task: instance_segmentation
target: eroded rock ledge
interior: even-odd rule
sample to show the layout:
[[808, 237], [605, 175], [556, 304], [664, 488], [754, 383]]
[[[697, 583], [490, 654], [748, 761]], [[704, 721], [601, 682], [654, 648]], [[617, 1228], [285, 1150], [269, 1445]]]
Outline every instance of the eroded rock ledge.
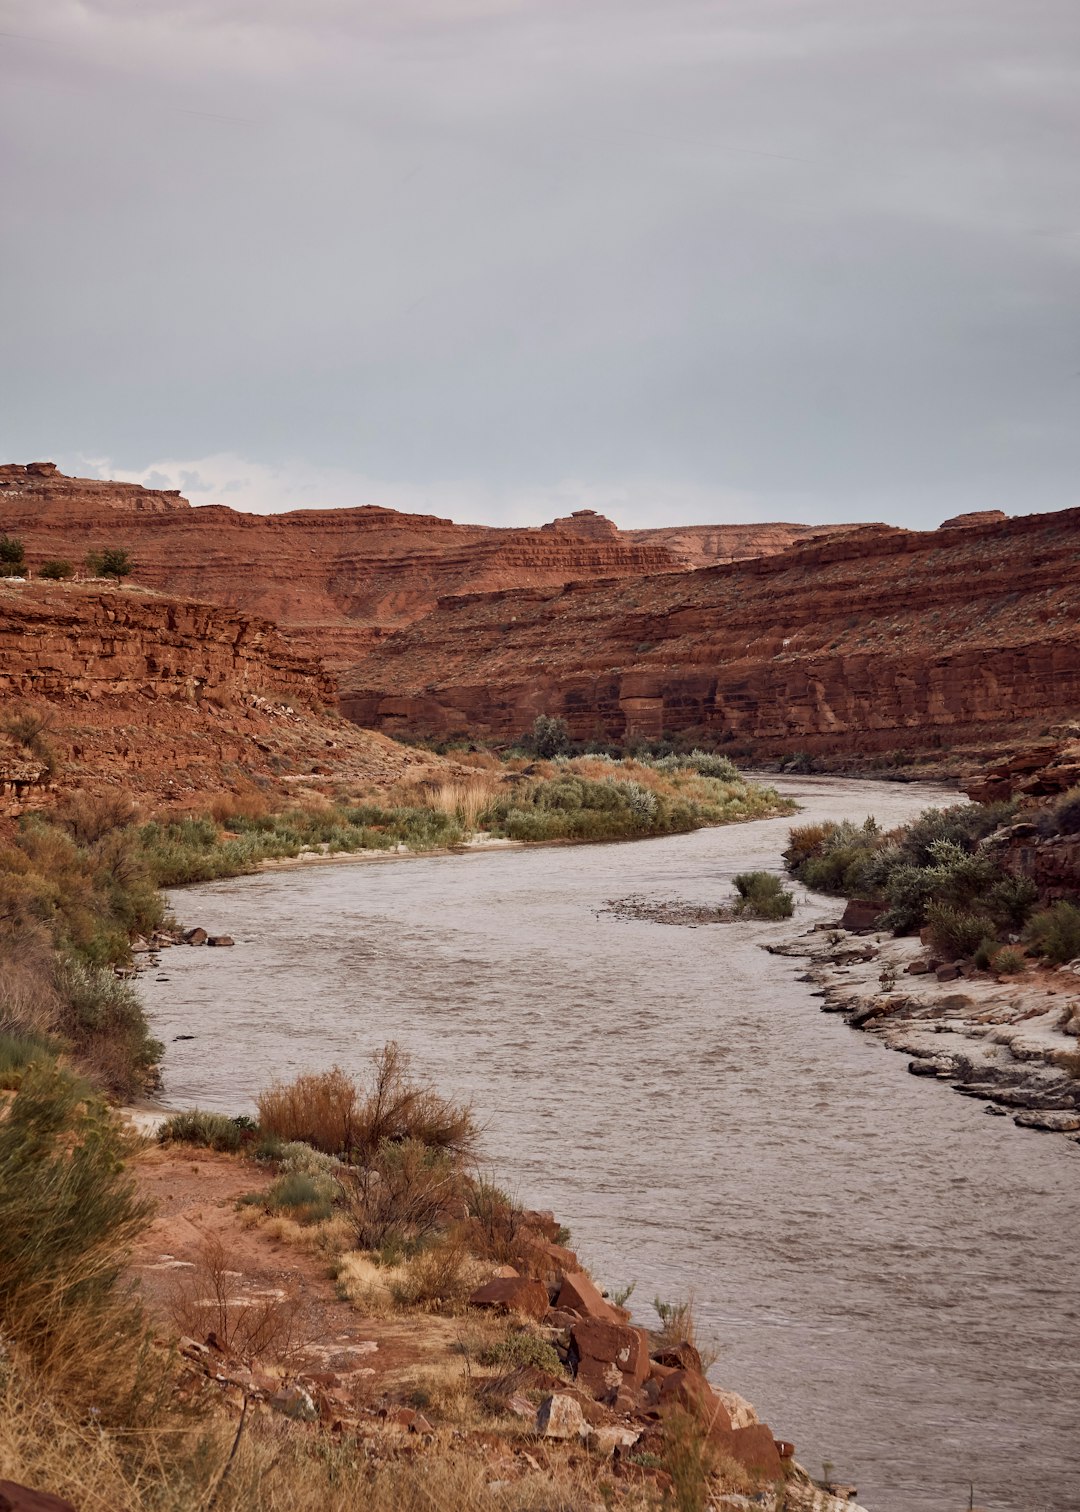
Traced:
[[985, 1102], [988, 1114], [1011, 1117], [1021, 1127], [1067, 1135], [1080, 1144], [1080, 978], [1067, 968], [1058, 971], [1036, 970], [1021, 978], [1004, 980], [949, 962], [935, 963], [917, 938], [858, 933], [821, 923], [797, 940], [763, 947], [773, 953], [809, 960], [810, 966], [804, 980], [814, 983], [824, 1011], [842, 1014], [852, 1027], [874, 1035], [890, 1048], [910, 1056], [909, 1071], [949, 1083], [958, 1093]]

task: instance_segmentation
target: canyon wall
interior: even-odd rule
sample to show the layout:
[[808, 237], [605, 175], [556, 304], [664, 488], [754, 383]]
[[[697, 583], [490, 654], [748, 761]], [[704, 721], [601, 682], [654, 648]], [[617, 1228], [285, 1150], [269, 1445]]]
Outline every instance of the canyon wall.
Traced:
[[930, 533], [870, 527], [792, 547], [782, 553], [692, 572], [442, 600], [433, 614], [393, 636], [342, 677], [342, 707], [354, 720], [390, 731], [443, 736], [463, 731], [504, 739], [521, 734], [539, 712], [563, 716], [576, 738], [618, 740], [688, 734], [756, 759], [807, 753], [923, 751], [1008, 740], [1080, 710], [1080, 510], [1010, 519], [969, 517]]
[[683, 570], [718, 560], [777, 550], [812, 533], [811, 527], [777, 524], [621, 532], [611, 521], [586, 509], [535, 530], [459, 525], [436, 516], [410, 515], [383, 508], [315, 509], [272, 515], [244, 514], [220, 505], [193, 508], [178, 493], [64, 476], [50, 463], [0, 466], [0, 531], [22, 538], [31, 571], [52, 557], [80, 565], [89, 551], [121, 546], [132, 554], [139, 583], [180, 595], [240, 609], [276, 621], [294, 646], [336, 668], [354, 663], [389, 633], [430, 613], [440, 598], [466, 593], [557, 586], [574, 579], [629, 577]]
[[337, 715], [334, 683], [319, 663], [296, 653], [271, 622], [232, 610], [134, 589], [92, 584], [13, 583], [0, 579], [0, 818], [47, 801], [51, 787], [128, 792], [158, 807], [187, 806], [253, 787], [285, 794], [336, 782], [385, 785], [432, 761], [376, 733], [362, 730]]

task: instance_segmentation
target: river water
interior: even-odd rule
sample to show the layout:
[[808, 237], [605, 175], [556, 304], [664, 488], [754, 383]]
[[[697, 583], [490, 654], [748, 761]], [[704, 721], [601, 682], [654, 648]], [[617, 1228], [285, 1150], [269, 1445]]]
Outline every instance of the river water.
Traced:
[[[746, 1395], [811, 1470], [855, 1483], [871, 1512], [963, 1512], [973, 1483], [976, 1504], [995, 1512], [1063, 1512], [1080, 1507], [1080, 1302], [1080, 1146], [1021, 1129], [931, 1081], [907, 1075], [903, 1058], [820, 1011], [795, 960], [768, 955], [759, 945], [795, 933], [792, 923], [680, 927], [612, 917], [604, 903], [629, 894], [706, 903], [728, 898], [736, 871], [777, 868], [790, 820], [771, 820], [630, 844], [488, 852], [298, 868], [181, 890], [172, 900], [179, 918], [236, 937], [233, 951], [175, 949], [163, 956], [162, 980], [142, 979], [155, 1030], [164, 1041], [167, 1101], [240, 1113], [272, 1077], [337, 1063], [360, 1071], [371, 1051], [396, 1037], [441, 1089], [472, 1098], [487, 1124], [486, 1151], [497, 1177], [530, 1204], [554, 1207], [591, 1269], [609, 1285], [637, 1282], [631, 1304], [648, 1323], [653, 1299], [695, 1295], [699, 1318], [721, 1347], [714, 1379]], [[779, 782], [804, 808], [799, 820], [875, 815], [888, 826], [945, 799], [940, 789], [815, 778]], [[837, 915], [836, 901], [801, 895], [795, 926]]]

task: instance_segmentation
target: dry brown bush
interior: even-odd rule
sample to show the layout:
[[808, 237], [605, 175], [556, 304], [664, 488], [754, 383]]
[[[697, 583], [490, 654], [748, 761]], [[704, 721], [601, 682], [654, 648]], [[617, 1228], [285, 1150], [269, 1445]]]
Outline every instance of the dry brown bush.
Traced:
[[55, 817], [79, 845], [94, 844], [113, 831], [127, 827], [137, 820], [138, 812], [133, 800], [125, 792], [91, 794], [81, 791], [75, 791], [66, 796], [57, 808]]
[[302, 1140], [327, 1153], [363, 1164], [373, 1159], [382, 1144], [412, 1141], [465, 1159], [474, 1152], [479, 1132], [471, 1107], [442, 1097], [430, 1084], [412, 1077], [410, 1057], [393, 1041], [372, 1055], [372, 1074], [369, 1086], [360, 1086], [337, 1065], [326, 1072], [303, 1074], [290, 1084], [275, 1083], [258, 1097], [259, 1122], [264, 1131], [285, 1140]]
[[180, 1333], [202, 1342], [211, 1341], [227, 1353], [247, 1362], [257, 1359], [270, 1363], [285, 1364], [299, 1357], [311, 1337], [310, 1321], [301, 1295], [294, 1287], [267, 1292], [246, 1291], [239, 1284], [241, 1277], [229, 1268], [227, 1252], [219, 1239], [211, 1237], [205, 1240], [194, 1268], [178, 1274], [168, 1298], [170, 1316]]
[[399, 1307], [416, 1308], [444, 1313], [456, 1313], [463, 1309], [469, 1296], [480, 1282], [484, 1269], [471, 1254], [461, 1226], [455, 1226], [404, 1263], [401, 1275], [392, 1281], [389, 1288], [392, 1299]]
[[353, 1223], [357, 1247], [368, 1250], [416, 1246], [447, 1225], [461, 1204], [462, 1181], [458, 1164], [448, 1152], [432, 1148], [413, 1138], [396, 1143], [385, 1140], [363, 1165], [343, 1169], [338, 1177], [345, 1195], [345, 1210]]
[[6, 928], [0, 923], [0, 1032], [41, 1037], [57, 1032], [61, 1022], [62, 1002], [55, 985], [53, 951], [47, 934], [41, 926], [28, 924], [16, 929]]

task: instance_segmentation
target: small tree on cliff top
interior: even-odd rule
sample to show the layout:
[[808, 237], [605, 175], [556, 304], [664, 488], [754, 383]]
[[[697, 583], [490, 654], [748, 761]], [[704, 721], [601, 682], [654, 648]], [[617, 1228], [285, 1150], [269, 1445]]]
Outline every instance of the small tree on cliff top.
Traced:
[[16, 576], [21, 574], [24, 561], [24, 546], [21, 539], [0, 534], [0, 576]]
[[86, 558], [86, 566], [94, 576], [111, 577], [118, 582], [131, 574], [133, 567], [129, 552], [119, 548], [108, 548], [100, 552], [90, 552]]

